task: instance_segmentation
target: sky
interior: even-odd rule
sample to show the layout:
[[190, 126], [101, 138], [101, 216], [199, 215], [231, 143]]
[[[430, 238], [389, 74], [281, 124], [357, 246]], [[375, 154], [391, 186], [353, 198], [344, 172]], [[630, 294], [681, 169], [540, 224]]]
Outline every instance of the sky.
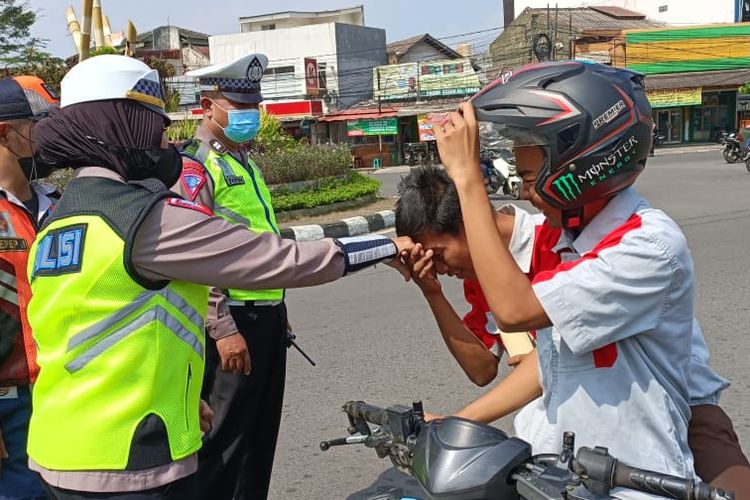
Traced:
[[[170, 24], [213, 35], [239, 32], [239, 17], [287, 11], [315, 11], [344, 8], [362, 4], [365, 8], [365, 22], [367, 26], [385, 29], [388, 43], [426, 32], [439, 38], [463, 35], [459, 37], [444, 40], [449, 46], [461, 41], [473, 42], [479, 50], [485, 49], [489, 42], [499, 34], [499, 30], [470, 35], [469, 33], [500, 27], [502, 23], [502, 0], [465, 0], [461, 2], [448, 2], [444, 0], [296, 0], [101, 0], [104, 13], [109, 16], [114, 32], [124, 29], [128, 19], [132, 20], [138, 30], [144, 32], [158, 26]], [[73, 42], [67, 31], [65, 9], [72, 4], [80, 21], [83, 0], [28, 0], [29, 5], [38, 13], [38, 20], [32, 28], [32, 35], [48, 40], [47, 51], [58, 57], [67, 57], [75, 52]]]

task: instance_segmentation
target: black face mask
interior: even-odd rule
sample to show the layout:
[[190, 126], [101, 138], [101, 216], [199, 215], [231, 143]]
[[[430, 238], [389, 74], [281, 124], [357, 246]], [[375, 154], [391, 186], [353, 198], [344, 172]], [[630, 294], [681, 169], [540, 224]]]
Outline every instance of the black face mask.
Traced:
[[143, 180], [149, 178], [159, 179], [167, 188], [171, 188], [179, 179], [182, 171], [182, 161], [180, 153], [172, 144], [166, 149], [156, 148], [140, 149], [117, 146], [107, 146], [111, 149], [117, 151], [118, 155], [127, 163], [129, 174], [129, 180]]
[[33, 157], [19, 157], [18, 162], [25, 176], [29, 181], [47, 177], [51, 174], [55, 167], [45, 162], [37, 152]]

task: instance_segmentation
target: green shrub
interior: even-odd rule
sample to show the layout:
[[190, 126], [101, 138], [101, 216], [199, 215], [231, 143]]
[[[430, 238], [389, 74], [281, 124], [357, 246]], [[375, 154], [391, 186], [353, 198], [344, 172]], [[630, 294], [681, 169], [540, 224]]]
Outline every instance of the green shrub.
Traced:
[[193, 138], [200, 122], [200, 120], [181, 120], [173, 122], [166, 132], [169, 142], [180, 142], [189, 140]]
[[260, 152], [273, 152], [281, 150], [288, 150], [292, 149], [297, 145], [297, 141], [283, 129], [281, 122], [275, 116], [268, 114], [265, 110], [261, 110], [261, 117], [260, 128], [257, 136], [253, 143], [253, 150]]
[[251, 156], [263, 173], [267, 183], [271, 185], [345, 175], [350, 172], [351, 156], [349, 145], [318, 145], [314, 146], [303, 143], [299, 143], [291, 149], [272, 151], [267, 151], [263, 153], [255, 152]]
[[334, 203], [354, 200], [367, 195], [376, 194], [380, 188], [380, 181], [354, 172], [350, 172], [346, 179], [340, 179], [332, 180], [322, 183], [314, 190], [306, 190], [298, 192], [285, 194], [274, 194], [272, 198], [272, 204], [275, 212], [283, 212], [293, 210], [311, 208], [327, 205]]

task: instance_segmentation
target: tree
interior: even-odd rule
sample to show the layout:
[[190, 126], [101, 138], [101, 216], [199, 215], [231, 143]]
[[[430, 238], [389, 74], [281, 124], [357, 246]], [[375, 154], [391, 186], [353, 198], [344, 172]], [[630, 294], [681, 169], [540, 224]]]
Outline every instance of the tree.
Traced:
[[10, 73], [15, 76], [20, 75], [29, 75], [39, 77], [59, 94], [60, 88], [60, 82], [69, 69], [68, 65], [61, 59], [47, 55], [34, 62], [18, 64], [10, 68]]
[[179, 106], [180, 96], [179, 92], [169, 87], [166, 83], [166, 79], [176, 76], [177, 72], [176, 68], [166, 60], [160, 57], [150, 57], [143, 60], [147, 65], [158, 72], [165, 104], [165, 108], [167, 112], [173, 112], [178, 110]]
[[[4, 62], [6, 66], [14, 64], [22, 60], [24, 51], [27, 51], [30, 44], [30, 29], [36, 20], [36, 13], [29, 9], [26, 2], [18, 2], [18, 0], [0, 0], [0, 61]], [[37, 40], [37, 44], [41, 41]]]
[[742, 86], [740, 86], [738, 90], [740, 94], [750, 94], [750, 80], [749, 82], [745, 82]]

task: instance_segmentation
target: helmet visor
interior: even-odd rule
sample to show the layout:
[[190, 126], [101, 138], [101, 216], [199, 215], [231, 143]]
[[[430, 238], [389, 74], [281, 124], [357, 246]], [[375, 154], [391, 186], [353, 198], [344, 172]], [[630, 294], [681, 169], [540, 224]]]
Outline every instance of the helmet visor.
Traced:
[[513, 149], [518, 147], [531, 146], [549, 146], [548, 142], [545, 138], [533, 133], [532, 131], [502, 123], [481, 121], [478, 123], [480, 144], [481, 149], [492, 150]]

